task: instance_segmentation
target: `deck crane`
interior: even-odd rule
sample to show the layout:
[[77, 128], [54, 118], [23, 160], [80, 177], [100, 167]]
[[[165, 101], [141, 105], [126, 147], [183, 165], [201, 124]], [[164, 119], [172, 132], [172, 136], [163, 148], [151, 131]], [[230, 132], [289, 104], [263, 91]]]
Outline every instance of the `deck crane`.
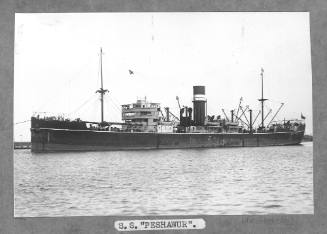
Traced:
[[239, 116], [234, 116], [236, 117], [236, 121], [241, 121], [242, 124], [247, 126], [248, 127], [249, 127], [249, 123], [247, 123], [240, 118], [245, 114], [246, 110], [250, 107], [247, 106], [244, 110], [242, 107], [242, 114], [238, 117]]
[[179, 98], [180, 97], [176, 96], [177, 104], [178, 102], [179, 109], [181, 109], [180, 102], [179, 103]]
[[265, 121], [266, 119], [272, 111], [272, 109], [270, 109], [266, 116], [265, 116], [263, 120]]
[[246, 106], [246, 107], [244, 110], [242, 107], [242, 112], [240, 116], [239, 117], [237, 116], [236, 115], [237, 119], [237, 120], [241, 120], [241, 118], [245, 113], [249, 107], [250, 106]]
[[[168, 109], [168, 113], [166, 113], [173, 117], [174, 120], [176, 121], [180, 121], [179, 118], [175, 115], [169, 110]], [[171, 121], [170, 117], [168, 120]]]
[[170, 110], [169, 113], [169, 114], [174, 117], [177, 121], [180, 121], [178, 117], [174, 115]]
[[284, 104], [285, 103], [281, 103], [281, 105], [273, 117], [270, 121], [267, 126], [271, 125], [270, 124], [274, 119], [277, 115], [283, 106]]
[[253, 126], [259, 116], [261, 112], [262, 111], [259, 111], [253, 122]]
[[165, 115], [164, 114], [160, 108], [160, 112], [164, 120], [166, 119]]
[[249, 106], [246, 106], [246, 108], [243, 112], [243, 109], [241, 105], [240, 108], [241, 112], [242, 110], [242, 115], [239, 117], [241, 117], [243, 114], [248, 124], [250, 124], [248, 119], [247, 118], [245, 114], [245, 112], [248, 108], [249, 110]]
[[223, 114], [224, 114], [227, 121], [229, 122], [229, 119], [226, 114], [223, 108], [222, 110]]
[[243, 99], [241, 96], [239, 103], [239, 105], [237, 111], [236, 116], [238, 116], [239, 111], [241, 107], [241, 104], [243, 100]]
[[249, 125], [241, 119], [238, 119], [242, 124], [247, 126], [248, 128], [249, 126]]

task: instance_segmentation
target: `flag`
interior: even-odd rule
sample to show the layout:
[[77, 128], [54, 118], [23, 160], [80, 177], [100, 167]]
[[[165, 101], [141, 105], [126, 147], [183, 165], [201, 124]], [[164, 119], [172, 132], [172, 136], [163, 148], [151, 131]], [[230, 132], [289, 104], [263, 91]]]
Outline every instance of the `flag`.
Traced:
[[131, 70], [129, 70], [129, 74], [132, 75], [135, 73]]
[[306, 119], [306, 118], [301, 112], [301, 119]]

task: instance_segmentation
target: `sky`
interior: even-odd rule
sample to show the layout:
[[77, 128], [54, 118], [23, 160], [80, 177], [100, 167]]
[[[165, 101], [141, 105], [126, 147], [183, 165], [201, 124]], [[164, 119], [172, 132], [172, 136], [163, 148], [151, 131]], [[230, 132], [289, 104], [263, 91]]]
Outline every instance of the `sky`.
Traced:
[[[266, 119], [269, 121], [282, 103], [286, 103], [274, 120], [299, 119], [302, 113], [306, 118], [306, 134], [312, 134], [312, 81], [309, 13], [305, 12], [256, 12], [226, 12], [186, 13], [15, 13], [14, 124], [14, 141], [30, 141], [30, 117], [37, 113], [49, 116], [60, 115], [73, 119], [78, 118], [90, 121], [100, 121], [100, 106], [99, 95], [94, 92], [100, 87], [100, 47], [103, 51], [103, 71], [104, 87], [110, 91], [105, 95], [104, 108], [104, 117], [106, 121], [121, 121], [121, 105], [135, 102], [137, 98], [146, 97], [148, 101], [160, 103], [162, 108], [168, 106], [175, 115], [179, 114], [176, 96], [180, 99], [181, 105], [192, 106], [193, 85], [206, 85], [207, 111], [209, 115], [222, 115], [222, 107], [229, 114], [231, 109], [237, 109], [241, 96], [243, 100], [243, 106], [249, 105], [255, 115], [260, 110], [261, 84], [260, 71], [264, 68], [264, 96], [269, 99], [265, 104], [265, 113], [272, 109], [272, 114]], [[129, 69], [135, 73], [130, 75]]]

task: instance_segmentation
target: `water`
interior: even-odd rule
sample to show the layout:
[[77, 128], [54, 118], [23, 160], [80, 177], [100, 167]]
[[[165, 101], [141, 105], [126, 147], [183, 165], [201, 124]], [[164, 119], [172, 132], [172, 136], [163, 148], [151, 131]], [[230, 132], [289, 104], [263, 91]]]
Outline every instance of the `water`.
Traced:
[[312, 156], [312, 142], [297, 146], [246, 148], [169, 150], [94, 152], [38, 154], [33, 154], [28, 150], [15, 150], [14, 156], [15, 216], [33, 217], [38, 216], [86, 216], [95, 215], [99, 216], [114, 215], [203, 215], [274, 214], [313, 214], [313, 179]]

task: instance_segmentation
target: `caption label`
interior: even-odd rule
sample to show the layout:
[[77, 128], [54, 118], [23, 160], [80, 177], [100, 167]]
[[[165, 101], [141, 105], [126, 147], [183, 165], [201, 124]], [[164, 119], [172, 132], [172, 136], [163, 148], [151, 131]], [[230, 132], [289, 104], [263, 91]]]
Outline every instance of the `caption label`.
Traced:
[[192, 229], [204, 229], [205, 227], [205, 220], [203, 219], [154, 219], [152, 220], [129, 220], [115, 221], [115, 225], [114, 223], [115, 228], [119, 231], [128, 231], [149, 230], [168, 230], [177, 229], [181, 230]]

